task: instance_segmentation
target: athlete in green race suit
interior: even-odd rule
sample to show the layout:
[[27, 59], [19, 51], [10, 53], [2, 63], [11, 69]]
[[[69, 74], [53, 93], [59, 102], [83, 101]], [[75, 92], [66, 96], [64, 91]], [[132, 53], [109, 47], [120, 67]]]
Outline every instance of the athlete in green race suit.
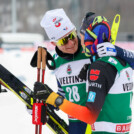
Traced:
[[[95, 109], [94, 113], [97, 113], [97, 109], [102, 108], [97, 119], [93, 125], [92, 123], [92, 133], [95, 134], [109, 134], [122, 133], [129, 134], [132, 117], [131, 107], [133, 91], [133, 80], [132, 75], [133, 71], [131, 67], [120, 59], [113, 57], [104, 57], [99, 59], [89, 67], [88, 79], [89, 83], [89, 93], [86, 106], [89, 108]], [[99, 71], [97, 75], [94, 71], [94, 73], [92, 73], [93, 70], [98, 71]], [[94, 79], [93, 76], [98, 76], [98, 78]], [[98, 105], [98, 101], [102, 101], [99, 103], [99, 107]], [[107, 79], [107, 83], [105, 82]], [[102, 91], [99, 90], [104, 90]]]
[[[81, 70], [85, 64], [89, 64], [90, 63], [90, 59], [87, 57], [86, 57], [84, 53], [82, 53], [83, 50], [81, 46], [80, 45], [80, 40], [77, 42], [79, 43], [79, 47], [78, 51], [80, 51], [75, 55], [74, 55], [72, 59], [68, 60], [63, 57], [59, 56], [56, 53], [54, 56], [55, 62], [56, 64], [55, 75], [57, 79], [58, 83], [59, 90], [58, 88], [58, 93], [63, 96], [68, 100], [72, 102], [80, 105], [85, 106], [86, 98], [87, 98], [86, 81], [79, 78], [78, 76]], [[71, 117], [70, 120], [76, 122], [77, 120]], [[58, 52], [59, 54], [59, 49]]]
[[[57, 10], [52, 10], [47, 12], [41, 22], [42, 27], [45, 27], [45, 29], [49, 38], [52, 43], [52, 44], [56, 46], [56, 53], [54, 56], [54, 58], [56, 65], [55, 73], [58, 85], [58, 94], [62, 95], [64, 97], [68, 100], [75, 103], [80, 105], [85, 106], [87, 96], [86, 87], [86, 81], [79, 78], [78, 79], [78, 75], [85, 64], [87, 64], [91, 63], [89, 58], [85, 56], [85, 54], [81, 52], [83, 51], [79, 37], [77, 37], [76, 29], [75, 27], [62, 9], [55, 9]], [[69, 134], [75, 134], [73, 133], [81, 134], [85, 134], [85, 129], [86, 131], [87, 124], [81, 121], [76, 119], [69, 116]], [[63, 41], [67, 40], [66, 45], [62, 44], [62, 40], [58, 42], [55, 40], [59, 39], [64, 36], [68, 36], [69, 37]], [[52, 30], [55, 29], [56, 31]]]

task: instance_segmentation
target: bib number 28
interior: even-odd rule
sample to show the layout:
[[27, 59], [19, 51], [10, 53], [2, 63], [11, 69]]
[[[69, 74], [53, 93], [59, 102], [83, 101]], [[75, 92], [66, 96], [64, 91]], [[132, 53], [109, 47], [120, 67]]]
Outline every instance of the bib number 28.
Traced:
[[68, 87], [67, 86], [66, 90], [69, 94], [69, 101], [74, 102], [74, 101], [77, 102], [81, 99], [80, 98], [78, 91], [78, 87], [76, 86], [72, 86], [72, 88]]

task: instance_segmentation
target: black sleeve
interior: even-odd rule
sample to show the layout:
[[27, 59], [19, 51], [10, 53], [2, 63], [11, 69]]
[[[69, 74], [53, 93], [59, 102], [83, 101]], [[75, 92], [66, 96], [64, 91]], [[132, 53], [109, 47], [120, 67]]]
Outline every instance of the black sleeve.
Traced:
[[113, 84], [114, 83], [117, 72], [116, 68], [113, 66], [109, 64], [102, 61], [97, 61], [93, 63], [92, 63], [89, 69], [88, 74], [88, 96], [86, 105], [88, 109], [90, 109], [92, 112], [99, 113], [102, 108], [103, 104], [104, 104], [105, 98], [108, 92]]

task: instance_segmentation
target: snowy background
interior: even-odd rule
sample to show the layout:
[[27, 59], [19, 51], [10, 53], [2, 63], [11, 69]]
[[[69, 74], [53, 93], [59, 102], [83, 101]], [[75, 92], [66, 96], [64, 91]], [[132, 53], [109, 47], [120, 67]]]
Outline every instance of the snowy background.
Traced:
[[[4, 93], [0, 94], [0, 134], [34, 134], [35, 132], [35, 125], [32, 124], [32, 117], [30, 116], [26, 110], [24, 103], [19, 100], [12, 92], [8, 91], [8, 93]], [[0, 63], [11, 72], [25, 84], [30, 88], [33, 89], [33, 85], [37, 78], [36, 77], [37, 73], [36, 68], [32, 68], [30, 65], [30, 61], [33, 55], [34, 51], [30, 51], [12, 50], [3, 50], [5, 51], [0, 51]], [[57, 91], [57, 87], [55, 78], [52, 72], [47, 69], [46, 71], [45, 78], [45, 83], [46, 83], [55, 91]], [[42, 134], [54, 134], [45, 126], [43, 126], [43, 129]], [[60, 111], [56, 114], [58, 114], [63, 118], [64, 118], [67, 123], [67, 115], [64, 113]], [[134, 134], [134, 122], [131, 126], [131, 133], [129, 134]], [[133, 100], [133, 114], [134, 112], [134, 98]]]

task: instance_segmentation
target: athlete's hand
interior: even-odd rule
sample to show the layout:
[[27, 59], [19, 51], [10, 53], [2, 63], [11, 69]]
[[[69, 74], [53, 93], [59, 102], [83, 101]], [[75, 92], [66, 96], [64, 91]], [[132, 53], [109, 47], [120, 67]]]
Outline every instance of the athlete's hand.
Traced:
[[54, 92], [45, 84], [40, 83], [42, 82], [35, 82], [34, 87], [34, 99], [38, 99], [41, 100], [46, 101], [46, 100], [51, 93]]
[[112, 56], [116, 56], [117, 52], [115, 46], [109, 42], [103, 42], [105, 43], [98, 44], [97, 47], [97, 53], [99, 57]]
[[[56, 65], [54, 59], [48, 51], [45, 52], [47, 52], [46, 61], [45, 61], [47, 66], [50, 70], [54, 70], [56, 67]], [[31, 60], [30, 65], [33, 67], [37, 67], [37, 59], [38, 51], [36, 51], [33, 56]], [[53, 62], [52, 63], [52, 65], [49, 64], [49, 61]], [[45, 49], [46, 51], [46, 48], [42, 48]]]
[[85, 64], [81, 70], [78, 76], [79, 78], [86, 81], [86, 79], [88, 67], [90, 64]]
[[60, 96], [51, 90], [46, 84], [42, 84], [41, 82], [35, 82], [34, 87], [34, 99], [37, 99], [42, 100], [46, 103], [53, 105], [54, 107], [58, 107], [63, 103], [63, 99], [65, 99], [61, 96]]

